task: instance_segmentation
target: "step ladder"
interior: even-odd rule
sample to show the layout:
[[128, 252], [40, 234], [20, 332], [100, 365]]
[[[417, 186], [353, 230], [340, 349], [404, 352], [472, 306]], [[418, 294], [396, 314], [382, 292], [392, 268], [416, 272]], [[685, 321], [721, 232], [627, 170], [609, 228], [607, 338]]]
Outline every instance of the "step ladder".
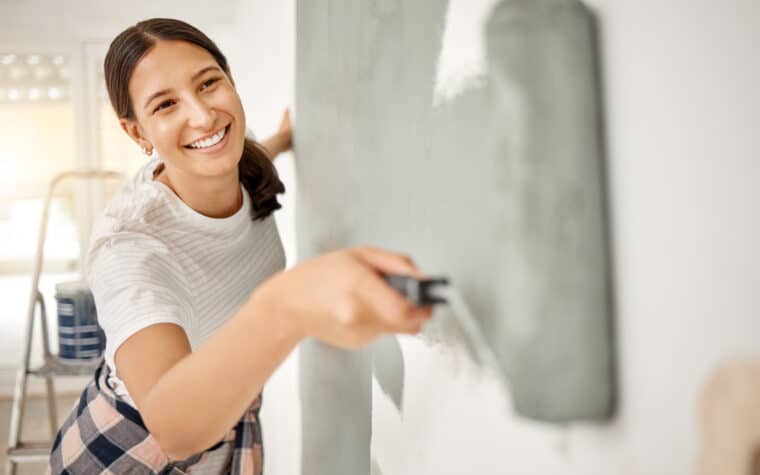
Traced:
[[[49, 324], [43, 296], [38, 287], [44, 260], [44, 246], [46, 238], [50, 207], [56, 187], [64, 180], [71, 179], [99, 180], [103, 181], [110, 180], [122, 181], [124, 177], [120, 172], [104, 170], [74, 170], [57, 174], [50, 183], [44, 203], [33, 270], [25, 332], [25, 338], [21, 361], [17, 373], [11, 414], [6, 464], [5, 471], [6, 475], [16, 475], [18, 463], [31, 462], [43, 462], [48, 460], [54, 438], [58, 429], [54, 380], [59, 377], [92, 375], [101, 359], [79, 363], [64, 362], [51, 349], [49, 333]], [[49, 440], [35, 441], [24, 441], [20, 439], [27, 396], [28, 377], [39, 377], [45, 379], [48, 412], [51, 436]], [[36, 310], [38, 310], [41, 327], [43, 362], [41, 366], [33, 368], [30, 361]]]

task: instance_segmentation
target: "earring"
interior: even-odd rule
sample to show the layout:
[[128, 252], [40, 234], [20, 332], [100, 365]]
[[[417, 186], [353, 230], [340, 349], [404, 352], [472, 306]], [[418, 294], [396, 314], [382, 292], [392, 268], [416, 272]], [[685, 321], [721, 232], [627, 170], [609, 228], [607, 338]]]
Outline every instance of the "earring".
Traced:
[[147, 146], [143, 146], [142, 149], [143, 153], [147, 156], [151, 156], [152, 154], [152, 150]]

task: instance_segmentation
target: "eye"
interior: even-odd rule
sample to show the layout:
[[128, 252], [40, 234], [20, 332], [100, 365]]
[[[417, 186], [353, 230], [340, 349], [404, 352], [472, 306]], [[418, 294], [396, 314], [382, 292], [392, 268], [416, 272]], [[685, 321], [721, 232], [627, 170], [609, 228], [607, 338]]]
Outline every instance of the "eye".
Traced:
[[169, 107], [173, 105], [175, 101], [171, 100], [166, 100], [162, 102], [154, 109], [154, 113], [160, 111]]
[[203, 90], [210, 87], [211, 86], [219, 80], [219, 78], [215, 77], [213, 78], [207, 79], [207, 80], [203, 82], [201, 86], [201, 90]]

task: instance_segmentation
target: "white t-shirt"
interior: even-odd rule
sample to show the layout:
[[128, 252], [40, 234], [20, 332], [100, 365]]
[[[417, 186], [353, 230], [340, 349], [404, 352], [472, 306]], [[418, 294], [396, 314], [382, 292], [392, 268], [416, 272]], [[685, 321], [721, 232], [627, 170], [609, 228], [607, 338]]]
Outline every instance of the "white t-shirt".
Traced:
[[209, 218], [188, 207], [167, 185], [153, 180], [153, 171], [161, 161], [153, 157], [111, 201], [94, 226], [87, 258], [87, 280], [94, 296], [99, 322], [106, 335], [105, 359], [112, 372], [111, 382], [116, 393], [129, 403], [135, 405], [118, 374], [114, 361], [115, 352], [127, 338], [144, 328], [157, 323], [175, 323], [184, 329], [193, 351], [210, 338], [217, 329], [232, 317], [261, 282], [285, 267], [285, 257], [273, 214], [262, 220], [253, 221], [250, 215], [251, 199], [243, 187], [243, 204], [240, 210], [228, 218]]

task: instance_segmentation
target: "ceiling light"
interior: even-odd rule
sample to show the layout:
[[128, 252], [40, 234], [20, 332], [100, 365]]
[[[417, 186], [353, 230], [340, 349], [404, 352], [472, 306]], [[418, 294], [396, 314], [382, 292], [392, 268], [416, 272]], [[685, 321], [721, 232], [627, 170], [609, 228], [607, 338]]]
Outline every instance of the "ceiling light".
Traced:
[[36, 65], [40, 63], [40, 56], [38, 55], [28, 55], [26, 59], [27, 64], [32, 65]]
[[28, 98], [34, 101], [41, 99], [41, 93], [40, 89], [36, 88], [30, 88], [28, 92]]
[[16, 55], [14, 54], [6, 54], [8, 55], [4, 55], [0, 60], [0, 63], [7, 65], [14, 63], [16, 59]]
[[8, 91], [8, 99], [12, 101], [18, 100], [21, 96], [21, 92], [17, 89], [13, 88]]
[[58, 99], [62, 97], [62, 93], [61, 89], [56, 87], [51, 87], [53, 88], [49, 88], [47, 93], [49, 98], [52, 99]]

